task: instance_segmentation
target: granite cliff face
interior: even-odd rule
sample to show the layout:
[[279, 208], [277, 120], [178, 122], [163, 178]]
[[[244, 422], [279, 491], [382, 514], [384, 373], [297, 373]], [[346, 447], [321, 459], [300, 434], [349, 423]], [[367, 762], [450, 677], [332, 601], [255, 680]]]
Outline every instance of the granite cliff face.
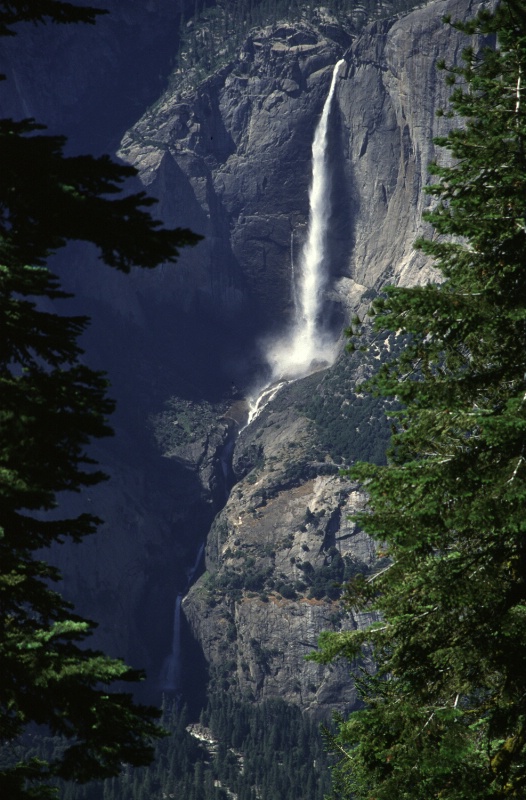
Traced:
[[16, 26], [16, 37], [3, 37], [0, 58], [0, 70], [7, 78], [0, 94], [0, 112], [2, 116], [31, 117], [48, 126], [51, 132], [69, 136], [72, 149], [95, 153], [115, 147], [124, 130], [143, 112], [145, 105], [154, 101], [162, 89], [172, 65], [182, 14], [188, 15], [195, 7], [194, 0], [127, 0], [126, 4], [115, 0], [99, 0], [94, 6], [109, 13], [98, 17], [97, 25], [51, 25], [20, 24]]
[[[432, 269], [411, 248], [420, 231], [428, 164], [434, 156], [432, 139], [445, 123], [434, 116], [449, 94], [436, 68], [437, 60], [455, 61], [465, 42], [440, 22], [444, 12], [460, 19], [477, 11], [473, 0], [438, 0], [398, 20], [377, 22], [356, 38], [321, 9], [311, 21], [254, 30], [236, 57], [193, 90], [174, 82], [124, 137], [119, 155], [139, 169], [141, 183], [159, 199], [158, 211], [166, 222], [203, 232], [205, 239], [173, 268], [122, 276], [100, 267], [86, 249], [69, 248], [67, 265], [56, 266], [77, 298], [74, 310], [90, 314], [95, 322], [85, 341], [91, 365], [108, 370], [118, 404], [115, 443], [99, 445], [96, 454], [113, 480], [80, 500], [107, 521], [103, 531], [80, 547], [63, 547], [56, 557], [65, 572], [65, 591], [81, 612], [100, 621], [99, 645], [147, 668], [154, 684], [170, 646], [174, 598], [186, 585], [188, 568], [206, 537], [206, 569], [183, 603], [184, 613], [217, 687], [257, 700], [277, 695], [321, 715], [331, 708], [354, 705], [355, 693], [345, 667], [320, 668], [303, 660], [322, 629], [361, 625], [365, 620], [341, 615], [334, 584], [354, 574], [382, 568], [374, 547], [347, 517], [366, 502], [361, 489], [339, 474], [340, 467], [358, 458], [381, 458], [387, 435], [380, 408], [360, 394], [360, 383], [392, 343], [362, 359], [342, 355], [333, 368], [286, 386], [248, 428], [245, 396], [266, 374], [263, 341], [286, 326], [293, 311], [292, 275], [306, 232], [312, 139], [337, 59], [344, 58], [330, 119], [331, 193], [330, 285], [324, 312], [339, 333], [354, 312], [363, 313], [373, 295], [387, 282], [413, 283], [430, 279]], [[116, 9], [94, 46], [78, 30], [47, 29], [37, 65], [19, 55], [35, 49], [34, 33], [28, 31], [21, 50], [4, 51], [10, 96], [4, 95], [3, 114], [34, 116], [71, 135], [76, 151], [94, 138], [84, 127], [90, 115], [101, 115], [102, 142], [112, 141], [135, 103], [152, 101], [151, 91], [121, 98], [124, 110], [104, 123], [112, 81], [129, 93], [136, 84], [125, 64], [140, 64], [142, 53], [156, 48], [165, 73], [178, 6], [161, 0], [146, 5], [134, 1]], [[76, 59], [66, 67], [74, 38]], [[150, 77], [158, 67], [154, 58], [147, 70]], [[111, 71], [123, 51], [122, 66]]]
[[348, 64], [339, 79], [331, 122], [333, 182], [331, 240], [332, 298], [341, 319], [365, 289], [379, 286], [387, 279], [414, 282], [430, 275], [412, 251], [412, 243], [420, 230], [428, 163], [433, 157], [432, 137], [441, 131], [434, 112], [447, 103], [448, 91], [435, 67], [439, 57], [451, 62], [457, 60], [462, 39], [440, 21], [444, 11], [461, 17], [472, 4], [461, 0], [440, 1], [398, 20], [377, 22], [355, 41], [330, 18], [320, 15], [317, 25], [282, 25], [253, 32], [236, 60], [205, 80], [192, 95], [172, 89], [130, 130], [123, 140], [121, 154], [138, 168], [145, 187], [159, 197], [164, 216], [194, 226], [207, 240], [182, 260], [187, 267], [165, 289], [176, 297], [184, 284], [184, 304], [196, 299], [237, 319], [248, 314], [254, 334], [282, 326], [292, 310], [291, 260], [299, 251], [307, 222], [311, 138], [327, 92], [334, 64], [342, 55]]
[[[370, 299], [386, 282], [415, 283], [431, 279], [433, 270], [411, 247], [424, 228], [420, 218], [427, 202], [422, 190], [428, 180], [427, 166], [434, 156], [433, 138], [443, 130], [435, 111], [447, 104], [448, 92], [437, 70], [437, 61], [455, 62], [466, 42], [440, 21], [444, 12], [460, 18], [476, 9], [474, 4], [452, 0], [431, 4], [398, 20], [375, 23], [354, 41], [321, 11], [316, 24], [283, 25], [254, 31], [236, 60], [210, 77], [191, 94], [172, 88], [124, 137], [121, 154], [139, 169], [142, 182], [159, 198], [165, 219], [175, 218], [205, 234], [205, 242], [184, 259], [179, 275], [165, 279], [164, 290], [176, 306], [181, 302], [237, 322], [243, 339], [245, 388], [265, 366], [257, 342], [285, 325], [293, 309], [291, 273], [306, 231], [311, 140], [337, 59], [345, 57], [330, 119], [332, 185], [330, 261], [332, 278], [325, 311], [340, 330], [353, 312], [363, 313]], [[365, 621], [341, 614], [333, 585], [353, 575], [381, 568], [374, 545], [347, 518], [366, 501], [361, 489], [339, 474], [334, 451], [338, 451], [337, 420], [351, 430], [338, 461], [379, 455], [387, 436], [379, 409], [361, 396], [359, 383], [390, 347], [388, 342], [365, 362], [343, 356], [334, 367], [284, 388], [260, 417], [239, 434], [233, 455], [233, 489], [207, 536], [206, 571], [183, 602], [184, 612], [207, 660], [216, 686], [256, 700], [278, 695], [322, 715], [331, 708], [355, 703], [354, 688], [344, 667], [325, 669], [303, 661], [322, 629], [359, 626]]]
[[354, 704], [354, 686], [348, 681], [346, 667], [322, 668], [303, 659], [314, 648], [321, 630], [337, 627], [354, 627], [364, 621], [340, 613], [336, 585], [357, 572], [368, 573], [377, 560], [373, 543], [348, 520], [349, 514], [363, 507], [365, 498], [359, 488], [340, 476], [337, 465], [324, 450], [314, 422], [302, 415], [296, 404], [301, 403], [302, 391], [295, 387], [296, 400], [285, 389], [257, 421], [242, 432], [236, 444], [233, 467], [237, 481], [223, 510], [216, 518], [210, 532], [206, 552], [207, 571], [193, 587], [183, 604], [184, 610], [212, 668], [212, 674], [221, 688], [230, 688], [247, 699], [259, 700], [277, 696], [311, 710]]

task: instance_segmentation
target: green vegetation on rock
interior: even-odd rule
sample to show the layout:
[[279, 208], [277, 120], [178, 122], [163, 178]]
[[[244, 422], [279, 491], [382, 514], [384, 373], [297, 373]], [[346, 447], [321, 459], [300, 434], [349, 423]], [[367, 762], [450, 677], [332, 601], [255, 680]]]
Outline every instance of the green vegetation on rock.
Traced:
[[[282, 24], [286, 26], [296, 23], [305, 22], [319, 26], [330, 34], [341, 36], [344, 30], [356, 34], [370, 21], [381, 18], [390, 17], [409, 11], [418, 4], [417, 0], [394, 0], [387, 2], [376, 0], [364, 0], [357, 2], [350, 0], [326, 0], [322, 6], [312, 0], [233, 0], [216, 0], [212, 2], [198, 0], [194, 16], [189, 20], [182, 20], [177, 66], [171, 78], [173, 90], [185, 91], [195, 88], [199, 82], [235, 58], [240, 47], [251, 31], [257, 35], [257, 28]], [[297, 38], [298, 44], [303, 42], [292, 29], [288, 32]]]
[[391, 405], [383, 399], [370, 396], [356, 380], [356, 375], [371, 375], [386, 358], [389, 352], [376, 343], [366, 354], [357, 352], [340, 360], [322, 379], [317, 381], [314, 391], [304, 393], [305, 398], [300, 406], [306, 415], [316, 423], [321, 450], [325, 449], [334, 459], [343, 465], [362, 460], [380, 464], [384, 463], [390, 432], [385, 409]]

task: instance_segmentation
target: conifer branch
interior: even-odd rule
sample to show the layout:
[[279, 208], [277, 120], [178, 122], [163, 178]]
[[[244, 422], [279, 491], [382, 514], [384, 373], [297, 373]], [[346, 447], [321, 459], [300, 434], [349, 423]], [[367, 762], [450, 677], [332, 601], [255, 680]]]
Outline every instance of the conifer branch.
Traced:
[[517, 475], [519, 469], [521, 465], [524, 461], [524, 457], [522, 453], [518, 459], [517, 463], [511, 477], [510, 477], [506, 483], [509, 484], [513, 482]]
[[394, 561], [386, 567], [381, 570], [373, 575], [367, 578], [366, 582], [371, 583], [391, 569], [397, 562]]

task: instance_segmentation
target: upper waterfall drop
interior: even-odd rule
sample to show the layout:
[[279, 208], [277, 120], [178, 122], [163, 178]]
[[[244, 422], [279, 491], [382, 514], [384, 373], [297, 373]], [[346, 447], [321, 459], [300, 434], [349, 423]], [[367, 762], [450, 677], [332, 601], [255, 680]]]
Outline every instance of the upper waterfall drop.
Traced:
[[346, 60], [341, 59], [335, 65], [329, 90], [314, 137], [312, 147], [312, 176], [309, 194], [309, 215], [307, 236], [300, 259], [298, 285], [292, 287], [294, 294], [294, 319], [288, 331], [278, 339], [267, 344], [265, 356], [271, 370], [271, 377], [264, 387], [259, 387], [256, 398], [250, 398], [249, 424], [269, 401], [269, 387], [276, 387], [276, 392], [289, 381], [306, 376], [317, 368], [332, 364], [337, 354], [337, 341], [323, 328], [322, 317], [324, 294], [328, 281], [327, 256], [328, 226], [331, 212], [330, 195], [330, 178], [328, 144], [329, 118], [339, 73]]
[[330, 87], [314, 137], [312, 147], [312, 177], [309, 195], [309, 216], [307, 238], [301, 255], [294, 320], [288, 332], [268, 348], [266, 356], [271, 367], [273, 380], [302, 377], [312, 371], [314, 365], [324, 362], [332, 363], [336, 354], [336, 343], [323, 328], [321, 318], [328, 276], [327, 263], [327, 249], [329, 218], [331, 213], [328, 141], [329, 119], [338, 76], [345, 61], [341, 58], [334, 68]]

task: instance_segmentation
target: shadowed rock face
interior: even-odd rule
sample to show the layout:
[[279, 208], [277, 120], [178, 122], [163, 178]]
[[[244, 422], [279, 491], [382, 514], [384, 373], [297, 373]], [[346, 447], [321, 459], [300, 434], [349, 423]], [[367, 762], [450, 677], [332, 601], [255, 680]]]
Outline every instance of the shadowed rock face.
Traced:
[[102, 152], [115, 147], [124, 130], [143, 113], [145, 105], [154, 101], [163, 87], [172, 63], [182, 14], [194, 9], [194, 0], [125, 0], [97, 0], [95, 4], [84, 3], [110, 12], [98, 18], [96, 25], [22, 24], [15, 26], [17, 37], [3, 37], [0, 58], [0, 71], [8, 77], [0, 92], [0, 116], [33, 117], [50, 128], [51, 132], [70, 136], [70, 146], [78, 151]]
[[[340, 476], [332, 441], [326, 440], [313, 420], [311, 400], [326, 393], [334, 416], [353, 430], [345, 455], [346, 463], [375, 450], [362, 442], [380, 435], [381, 424], [373, 408], [356, 419], [348, 411], [361, 403], [359, 384], [371, 366], [345, 356], [332, 368], [282, 391], [260, 417], [238, 437], [229, 470], [233, 432], [243, 424], [247, 412], [231, 384], [250, 389], [263, 365], [259, 339], [286, 326], [292, 312], [291, 263], [296, 263], [306, 231], [312, 137], [327, 94], [335, 61], [343, 56], [347, 63], [338, 82], [330, 122], [332, 171], [331, 280], [326, 312], [338, 330], [387, 282], [413, 283], [430, 279], [433, 271], [411, 247], [424, 228], [421, 221], [428, 164], [434, 157], [433, 139], [446, 123], [434, 117], [449, 95], [435, 66], [438, 59], [454, 62], [465, 42], [440, 21], [444, 12], [462, 18], [477, 7], [471, 0], [439, 0], [399, 20], [377, 23], [355, 39], [336, 25], [285, 25], [253, 32], [236, 59], [189, 92], [168, 90], [123, 137], [120, 155], [138, 168], [143, 185], [160, 199], [158, 209], [167, 223], [190, 227], [207, 237], [197, 248], [183, 253], [178, 266], [124, 277], [99, 266], [85, 249], [69, 249], [67, 269], [59, 267], [79, 301], [74, 310], [93, 315], [94, 323], [86, 341], [91, 365], [108, 370], [118, 404], [115, 442], [98, 445], [96, 453], [113, 480], [79, 500], [107, 521], [100, 534], [79, 547], [62, 547], [57, 557], [65, 573], [65, 591], [82, 613], [99, 620], [98, 645], [147, 667], [154, 681], [170, 648], [174, 599], [186, 584], [186, 565], [193, 563], [198, 541], [207, 534], [206, 571], [183, 603], [185, 614], [218, 685], [257, 700], [278, 695], [319, 713], [356, 702], [347, 667], [322, 668], [303, 660], [322, 629], [361, 625], [365, 620], [342, 615], [332, 593], [333, 574], [352, 574], [378, 568], [376, 549], [347, 517], [366, 502], [361, 489]], [[127, 92], [134, 89], [126, 66], [109, 69], [126, 50], [125, 64], [141, 65], [141, 53], [169, 47], [175, 5], [167, 0], [149, 4], [130, 0], [100, 29], [95, 47], [81, 30], [53, 28], [26, 34], [25, 48], [43, 42], [37, 66], [20, 57], [13, 40], [7, 51], [5, 113], [36, 116], [60, 131], [81, 131], [72, 145], [78, 150], [94, 138], [85, 121], [100, 115], [104, 143], [113, 139], [121, 123], [102, 123], [113, 95], [107, 86], [120, 75]], [[117, 32], [129, 31], [134, 46], [128, 48]], [[116, 97], [130, 119], [130, 99]]]

